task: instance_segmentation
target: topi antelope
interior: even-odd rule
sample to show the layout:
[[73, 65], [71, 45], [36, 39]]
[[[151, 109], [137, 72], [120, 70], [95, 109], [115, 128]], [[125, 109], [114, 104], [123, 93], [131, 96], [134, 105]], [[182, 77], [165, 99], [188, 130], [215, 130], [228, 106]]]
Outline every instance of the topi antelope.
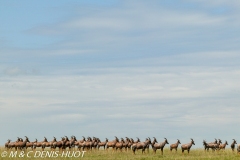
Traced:
[[169, 144], [166, 138], [163, 139], [165, 139], [164, 142], [158, 143], [155, 137], [153, 137], [154, 139], [152, 143], [152, 148], [154, 153], [156, 153], [157, 148], [158, 149], [161, 149], [161, 153], [163, 156], [163, 149], [166, 144]]
[[105, 151], [105, 147], [108, 141], [107, 137], [105, 141], [106, 142], [101, 142], [99, 138], [98, 141], [98, 151], [100, 147], [103, 147]]
[[5, 149], [6, 149], [10, 148], [8, 147], [11, 141], [11, 140], [8, 139], [6, 143], [5, 144]]
[[81, 140], [77, 141], [73, 144], [75, 144], [76, 147], [77, 145], [78, 150], [82, 150], [81, 149], [83, 146], [86, 140], [84, 136], [81, 136], [84, 138]]
[[34, 143], [38, 142], [37, 141], [37, 139], [33, 142], [28, 142], [26, 145], [26, 149], [29, 148], [31, 148], [33, 150]]
[[240, 151], [240, 144], [238, 144], [237, 147], [237, 152], [239, 155]]
[[20, 138], [18, 136], [17, 139], [15, 142], [10, 142], [8, 145], [9, 150], [10, 149], [15, 148], [15, 146], [19, 141], [20, 143]]
[[107, 151], [109, 147], [112, 147], [114, 149], [116, 144], [118, 140], [118, 139], [115, 135], [115, 139], [114, 140], [109, 142], [109, 140], [106, 145], [106, 149]]
[[127, 152], [128, 148], [131, 148], [131, 142], [129, 138], [128, 137], [124, 137], [126, 138], [123, 144], [123, 147], [125, 148], [125, 152], [126, 150]]
[[135, 154], [136, 149], [142, 149], [142, 155], [144, 151], [145, 154], [145, 150], [146, 148], [149, 144], [153, 144], [151, 143], [151, 139], [149, 138], [147, 138], [145, 142], [142, 142], [134, 143], [132, 146], [133, 153]]
[[117, 140], [117, 144], [116, 142], [115, 146], [116, 152], [119, 148], [122, 153], [123, 143], [124, 145], [124, 139], [122, 137], [120, 142], [118, 138]]
[[30, 142], [27, 136], [25, 136], [25, 140], [23, 141], [21, 141], [21, 140], [15, 144], [15, 150], [20, 149], [21, 150], [25, 148], [26, 148], [27, 141], [28, 142]]
[[219, 145], [222, 143], [220, 139], [219, 138], [219, 142], [217, 143], [213, 142], [215, 143], [207, 143], [204, 139], [203, 143], [205, 151], [207, 150], [208, 152], [210, 147], [211, 148], [213, 152], [214, 151], [218, 149], [219, 149]]
[[226, 145], [228, 145], [228, 142], [226, 140], [224, 144], [220, 144], [219, 147], [219, 149], [221, 149], [225, 150]]
[[171, 152], [173, 148], [174, 149], [177, 151], [178, 145], [181, 144], [179, 139], [177, 139], [177, 142], [173, 144], [170, 145], [170, 150]]
[[233, 141], [231, 145], [232, 152], [233, 150], [234, 152], [235, 146], [235, 144], [237, 144], [236, 140], [234, 138]]
[[193, 145], [195, 145], [194, 141], [191, 137], [191, 142], [190, 143], [181, 145], [182, 153], [184, 153], [184, 150], [187, 150], [189, 155], [190, 149], [192, 146]]

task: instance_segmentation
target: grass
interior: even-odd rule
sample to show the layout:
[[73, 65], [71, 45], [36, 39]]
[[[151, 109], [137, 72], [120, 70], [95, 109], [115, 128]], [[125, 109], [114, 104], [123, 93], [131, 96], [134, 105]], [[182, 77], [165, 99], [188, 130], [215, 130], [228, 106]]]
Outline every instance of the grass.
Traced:
[[[30, 150], [25, 151], [25, 155], [24, 158], [20, 157], [18, 157], [20, 153], [20, 150], [18, 153], [16, 157], [9, 157], [10, 151], [8, 151], [8, 155], [7, 157], [3, 157], [0, 155], [0, 160], [21, 160], [25, 159], [30, 160], [30, 159], [39, 160], [74, 160], [81, 159], [90, 160], [94, 159], [99, 160], [116, 160], [136, 160], [134, 159], [141, 160], [153, 160], [157, 159], [172, 160], [203, 160], [207, 159], [220, 160], [229, 160], [240, 159], [240, 155], [236, 153], [236, 150], [234, 153], [229, 149], [224, 150], [226, 151], [211, 152], [213, 151], [206, 152], [202, 149], [193, 149], [191, 150], [189, 156], [185, 150], [185, 154], [182, 154], [179, 149], [178, 152], [173, 151], [172, 153], [167, 149], [164, 150], [164, 154], [162, 156], [160, 151], [158, 149], [156, 154], [153, 154], [152, 150], [150, 150], [148, 154], [146, 151], [146, 154], [142, 154], [140, 150], [135, 154], [137, 155], [133, 155], [132, 151], [128, 151], [128, 152], [124, 151], [122, 152], [118, 151], [116, 152], [111, 150], [113, 149], [109, 149], [109, 151], [102, 150], [96, 151], [86, 151], [83, 157], [79, 156], [78, 158], [72, 157], [73, 158], [65, 157], [60, 157], [61, 153], [59, 151], [59, 156], [56, 158], [52, 157], [54, 156], [44, 158], [38, 157], [34, 157], [34, 153], [33, 151], [30, 155], [32, 154], [32, 158], [28, 158], [26, 155]], [[0, 148], [0, 154], [6, 151], [4, 148]], [[70, 151], [71, 154], [74, 151]], [[46, 150], [47, 151], [51, 152], [49, 151], [51, 150]]]

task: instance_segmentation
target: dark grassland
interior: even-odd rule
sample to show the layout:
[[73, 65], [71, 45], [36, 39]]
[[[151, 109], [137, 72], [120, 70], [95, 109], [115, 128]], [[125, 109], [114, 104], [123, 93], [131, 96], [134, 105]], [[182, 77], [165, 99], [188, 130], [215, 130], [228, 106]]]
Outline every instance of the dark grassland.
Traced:
[[[175, 151], [171, 152], [166, 148], [163, 155], [162, 156], [160, 152], [158, 149], [156, 154], [153, 154], [152, 150], [150, 149], [149, 153], [142, 154], [140, 150], [136, 152], [136, 155], [133, 155], [132, 151], [127, 151], [129, 152], [123, 151], [124, 152], [116, 151], [112, 151], [112, 149], [109, 149], [109, 151], [104, 150], [94, 151], [96, 150], [90, 151], [86, 151], [83, 157], [74, 158], [62, 157], [58, 156], [57, 158], [51, 157], [43, 158], [37, 157], [39, 158], [34, 158], [32, 155], [32, 158], [27, 158], [25, 155], [22, 159], [22, 157], [3, 157], [0, 155], [0, 160], [31, 160], [29, 159], [38, 160], [77, 160], [81, 159], [90, 160], [95, 159], [110, 160], [114, 159], [121, 160], [132, 160], [136, 159], [141, 160], [153, 160], [157, 159], [176, 160], [180, 160], [184, 159], [189, 160], [196, 160], [200, 159], [202, 160], [206, 159], [223, 160], [229, 160], [240, 159], [240, 154], [237, 154], [236, 149], [234, 153], [229, 149], [224, 150], [226, 151], [221, 151], [211, 152], [213, 151], [206, 152], [202, 149], [193, 149], [191, 150], [189, 156], [185, 150], [184, 156], [179, 149], [177, 153]], [[0, 149], [0, 154], [6, 151], [7, 150], [2, 147]], [[25, 153], [29, 152], [30, 150], [29, 148]], [[11, 151], [8, 151], [8, 155], [9, 153]], [[49, 151], [51, 150], [47, 150], [45, 151]]]

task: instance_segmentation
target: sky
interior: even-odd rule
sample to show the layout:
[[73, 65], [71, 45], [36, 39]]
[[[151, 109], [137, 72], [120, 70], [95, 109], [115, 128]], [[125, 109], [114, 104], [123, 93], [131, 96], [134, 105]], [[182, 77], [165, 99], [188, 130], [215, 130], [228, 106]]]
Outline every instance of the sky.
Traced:
[[91, 136], [112, 140], [114, 136], [123, 137], [139, 138], [144, 141], [146, 137], [156, 137], [160, 143], [166, 137], [170, 143], [175, 143], [178, 138], [183, 143], [189, 143], [191, 138], [195, 139], [196, 147], [202, 148], [202, 140], [213, 141], [215, 137], [231, 143], [233, 138], [240, 142], [239, 132], [240, 76], [240, 30], [240, 1], [234, 0], [230, 1], [224, 0], [215, 1], [199, 0], [194, 1], [182, 0], [143, 1], [139, 0], [126, 1], [110, 0], [97, 1], [71, 0], [67, 1], [59, 0], [46, 1], [16, 0], [5, 1], [1, 0], [0, 5], [0, 116], [1, 135], [0, 144], [4, 144], [10, 138], [13, 142], [19, 137], [28, 136], [31, 142], [37, 138], [40, 142], [45, 135], [51, 141], [54, 135], [58, 140], [63, 136], [75, 135], [79, 140], [84, 136]]

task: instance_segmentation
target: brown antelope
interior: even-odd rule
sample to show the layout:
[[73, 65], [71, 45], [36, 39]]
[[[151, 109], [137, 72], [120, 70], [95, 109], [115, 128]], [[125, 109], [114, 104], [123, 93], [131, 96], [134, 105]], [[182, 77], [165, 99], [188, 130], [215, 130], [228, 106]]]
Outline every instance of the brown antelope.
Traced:
[[103, 147], [105, 151], [105, 147], [108, 141], [107, 137], [105, 141], [106, 142], [101, 142], [99, 138], [98, 141], [98, 151], [100, 147]]
[[81, 140], [77, 141], [73, 144], [75, 144], [76, 147], [77, 145], [78, 150], [82, 150], [81, 149], [83, 146], [86, 140], [84, 136], [81, 136], [84, 138]]
[[37, 138], [34, 144], [33, 145], [34, 151], [36, 148], [37, 147], [41, 147], [43, 152], [44, 148], [44, 143], [47, 142], [46, 136], [45, 138], [44, 136], [44, 140], [40, 142], [37, 141]]
[[96, 140], [93, 136], [93, 140], [90, 136], [89, 138], [88, 136], [87, 141], [86, 140], [83, 144], [82, 150], [84, 151], [85, 148], [89, 149], [87, 150], [92, 150], [93, 144], [94, 144]]
[[44, 148], [46, 147], [50, 147], [51, 150], [53, 150], [53, 143], [57, 142], [56, 137], [53, 137], [53, 140], [49, 142], [46, 142]]
[[123, 149], [124, 147], [126, 152], [127, 151], [130, 141], [131, 140], [127, 137], [124, 138], [126, 138], [123, 144]]
[[5, 144], [5, 149], [9, 149], [9, 147], [8, 147], [11, 141], [11, 140], [8, 139], [6, 143]]
[[204, 139], [203, 144], [205, 148], [205, 152], [207, 150], [208, 152], [210, 147], [212, 150], [213, 151], [218, 150], [221, 143], [222, 143], [220, 139], [219, 138], [219, 142], [215, 143], [216, 142], [212, 143], [213, 142], [209, 143], [207, 143]]
[[25, 136], [25, 140], [23, 141], [20, 140], [20, 141], [15, 144], [15, 150], [20, 149], [21, 150], [25, 148], [26, 148], [26, 143], [30, 141], [29, 140], [27, 136]]
[[129, 150], [131, 148], [133, 144], [140, 142], [140, 140], [141, 139], [137, 138], [137, 141], [134, 141], [131, 137], [130, 139], [128, 138], [129, 139], [128, 148]]
[[237, 147], [237, 152], [239, 155], [240, 151], [240, 144], [238, 144]]
[[233, 141], [231, 145], [232, 152], [233, 150], [234, 152], [235, 146], [235, 144], [237, 144], [236, 140], [234, 138]]
[[44, 139], [42, 143], [42, 147], [41, 145], [43, 151], [45, 148], [46, 147], [51, 147], [52, 143], [52, 141], [50, 142], [49, 143], [46, 137], [44, 137]]
[[189, 155], [190, 149], [192, 146], [193, 145], [195, 145], [194, 141], [191, 137], [191, 142], [190, 143], [181, 145], [182, 153], [184, 153], [184, 150], [187, 150]]
[[99, 140], [100, 142], [99, 138], [93, 137], [94, 141], [94, 142], [92, 146], [96, 151], [98, 144]]
[[120, 143], [118, 138], [117, 141], [117, 142], [115, 146], [116, 152], [118, 148], [119, 150], [120, 148], [121, 153], [122, 151], [123, 146], [124, 142], [124, 139], [122, 137]]
[[59, 150], [63, 150], [64, 148], [65, 143], [65, 139], [63, 136], [62, 139], [59, 141], [53, 142], [52, 147], [54, 150], [55, 150], [58, 146]]
[[221, 149], [225, 150], [226, 145], [228, 145], [228, 142], [226, 140], [224, 144], [220, 144], [219, 147], [219, 149]]
[[147, 141], [143, 142], [134, 143], [132, 146], [133, 153], [135, 154], [135, 151], [138, 149], [142, 149], [142, 155], [144, 151], [145, 154], [145, 150], [148, 145], [151, 144], [151, 139], [149, 138], [147, 139], [145, 140]]
[[77, 142], [77, 140], [75, 136], [71, 136], [70, 145], [71, 148], [75, 148], [75, 142]]
[[158, 143], [155, 137], [153, 137], [154, 139], [152, 143], [152, 148], [154, 153], [156, 153], [157, 148], [158, 149], [161, 149], [161, 153], [163, 156], [163, 149], [166, 144], [169, 144], [166, 138], [163, 138], [166, 140], [164, 142]]
[[69, 150], [71, 148], [70, 143], [70, 141], [68, 137], [66, 135], [64, 140], [65, 142], [63, 147], [65, 150], [68, 146]]
[[18, 137], [17, 136], [17, 140], [14, 142], [10, 142], [8, 145], [9, 150], [10, 149], [15, 148], [16, 143], [19, 142], [20, 142], [21, 139]]
[[118, 139], [115, 135], [115, 140], [109, 142], [109, 140], [106, 145], [106, 149], [107, 151], [109, 147], [112, 147], [113, 151], [118, 140]]
[[26, 145], [26, 149], [29, 148], [31, 148], [33, 150], [34, 143], [38, 142], [37, 141], [37, 139], [33, 142], [28, 142]]
[[171, 152], [174, 148], [177, 152], [178, 145], [181, 144], [179, 139], [178, 138], [176, 143], [170, 145], [170, 150]]

